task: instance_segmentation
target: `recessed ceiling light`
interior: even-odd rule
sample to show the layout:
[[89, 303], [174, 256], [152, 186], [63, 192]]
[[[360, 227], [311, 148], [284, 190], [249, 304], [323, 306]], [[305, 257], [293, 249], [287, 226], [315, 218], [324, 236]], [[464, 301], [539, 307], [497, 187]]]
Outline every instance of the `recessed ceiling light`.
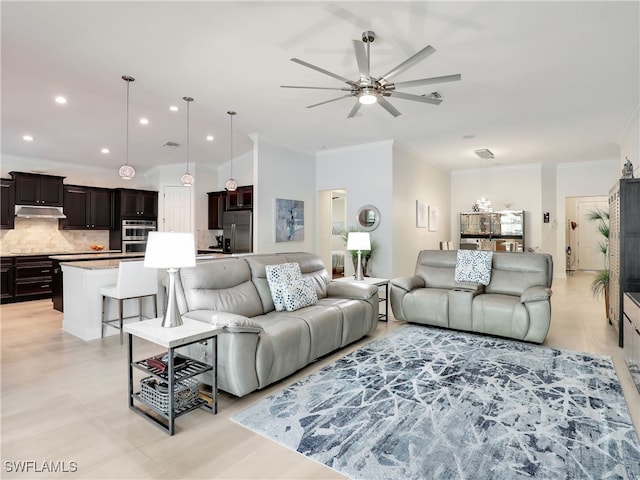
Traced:
[[149, 120], [146, 118], [140, 118], [139, 123], [143, 125], [147, 125], [149, 124]]
[[206, 140], [208, 141], [212, 141], [214, 140], [214, 136], [212, 135], [207, 135]]
[[55, 97], [55, 102], [59, 104], [65, 104], [67, 103], [67, 99], [63, 96], [59, 96], [61, 95]]
[[101, 153], [106, 154], [110, 153], [110, 150], [107, 148], [102, 148], [101, 151]]
[[30, 135], [25, 135], [22, 137], [24, 141], [30, 142], [34, 140], [34, 137]]
[[169, 110], [173, 112], [176, 112], [180, 109], [177, 106], [173, 105], [169, 107]]

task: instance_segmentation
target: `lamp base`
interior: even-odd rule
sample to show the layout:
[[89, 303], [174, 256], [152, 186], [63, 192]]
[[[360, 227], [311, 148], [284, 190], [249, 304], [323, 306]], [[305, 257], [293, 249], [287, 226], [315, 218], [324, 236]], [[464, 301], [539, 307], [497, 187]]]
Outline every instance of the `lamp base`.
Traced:
[[357, 267], [355, 276], [355, 280], [360, 281], [364, 280], [363, 274], [363, 270], [361, 256], [361, 252], [359, 249], [357, 252]]
[[183, 323], [176, 304], [175, 285], [175, 275], [179, 269], [173, 268], [169, 268], [167, 271], [169, 275], [169, 281], [167, 290], [168, 296], [167, 305], [161, 326], [167, 328], [171, 328], [183, 325]]

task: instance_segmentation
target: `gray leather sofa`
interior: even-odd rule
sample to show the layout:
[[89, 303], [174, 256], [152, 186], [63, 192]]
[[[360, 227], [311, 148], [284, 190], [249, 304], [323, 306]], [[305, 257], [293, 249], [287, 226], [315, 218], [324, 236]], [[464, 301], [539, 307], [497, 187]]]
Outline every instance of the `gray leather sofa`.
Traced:
[[551, 318], [551, 306], [550, 302], [553, 273], [552, 255], [536, 253], [515, 253], [493, 252], [490, 282], [486, 286], [475, 283], [460, 283], [455, 281], [457, 251], [424, 250], [419, 253], [414, 276], [394, 279], [390, 282], [390, 297], [392, 310], [396, 319], [415, 323], [507, 337], [541, 344], [547, 335]]
[[[197, 267], [181, 269], [176, 279], [176, 294], [179, 310], [183, 317], [224, 326], [224, 333], [218, 336], [217, 372], [219, 389], [237, 396], [243, 396], [288, 376], [316, 359], [347, 345], [373, 332], [378, 322], [378, 291], [375, 286], [345, 282], [332, 282], [319, 256], [311, 253], [283, 253], [279, 254], [260, 254], [216, 259], [197, 263]], [[317, 303], [294, 311], [276, 312], [264, 267], [289, 262], [299, 263], [303, 277], [312, 278], [318, 298]], [[211, 362], [210, 349], [203, 343], [188, 347], [190, 356]], [[201, 380], [206, 381], [209, 377], [202, 375]]]

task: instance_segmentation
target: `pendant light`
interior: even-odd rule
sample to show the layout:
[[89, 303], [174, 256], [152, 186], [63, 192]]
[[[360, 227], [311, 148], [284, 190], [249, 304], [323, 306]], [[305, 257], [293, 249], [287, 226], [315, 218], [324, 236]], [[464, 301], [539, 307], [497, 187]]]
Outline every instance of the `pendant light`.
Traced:
[[238, 186], [236, 181], [233, 177], [233, 117], [237, 113], [233, 111], [228, 111], [227, 113], [230, 117], [230, 140], [231, 138], [230, 145], [230, 178], [226, 181], [225, 185], [226, 191], [236, 191]]
[[194, 184], [194, 178], [189, 172], [189, 130], [190, 108], [190, 104], [194, 99], [191, 97], [186, 97], [186, 96], [182, 98], [187, 102], [187, 127], [186, 132], [187, 170], [185, 174], [181, 178], [182, 185], [189, 187]]
[[126, 91], [126, 163], [119, 168], [119, 175], [122, 179], [129, 180], [133, 178], [136, 173], [134, 168], [129, 163], [129, 91], [131, 82], [135, 81], [135, 78], [125, 75], [121, 77], [125, 82], [127, 86]]

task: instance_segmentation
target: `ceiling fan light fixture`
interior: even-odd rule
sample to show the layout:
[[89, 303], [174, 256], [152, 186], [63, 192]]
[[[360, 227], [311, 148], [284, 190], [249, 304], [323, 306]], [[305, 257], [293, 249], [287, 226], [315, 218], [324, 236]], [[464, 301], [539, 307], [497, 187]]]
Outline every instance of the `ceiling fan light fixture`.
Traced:
[[367, 88], [363, 88], [359, 96], [359, 101], [361, 104], [368, 105], [373, 104], [377, 102], [377, 95], [374, 89], [370, 87], [365, 87]]
[[118, 172], [120, 177], [125, 180], [131, 180], [135, 176], [136, 172], [134, 167], [129, 164], [129, 91], [131, 82], [135, 81], [134, 77], [123, 75], [121, 78], [125, 81], [127, 86], [126, 93], [126, 163], [120, 167]]

